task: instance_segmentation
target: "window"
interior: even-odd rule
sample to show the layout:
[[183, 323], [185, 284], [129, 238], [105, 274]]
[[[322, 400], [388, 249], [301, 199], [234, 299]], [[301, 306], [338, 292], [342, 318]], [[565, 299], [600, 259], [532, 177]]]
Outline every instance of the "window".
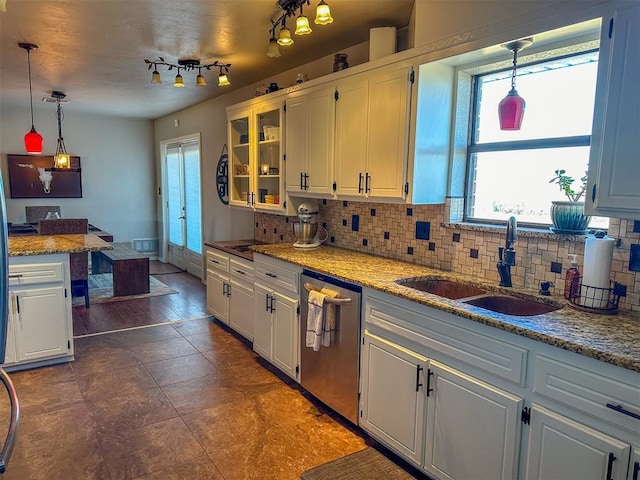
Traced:
[[[549, 212], [552, 200], [568, 200], [555, 183], [549, 183], [556, 170], [563, 169], [575, 179], [576, 189], [587, 170], [595, 93], [598, 51], [583, 53], [551, 59], [519, 67], [516, 87], [519, 93], [526, 101], [526, 109], [522, 127], [520, 131], [500, 131], [497, 110], [499, 102], [510, 89], [511, 69], [473, 76], [475, 94], [472, 112], [472, 128], [468, 150], [466, 220], [489, 222], [503, 221], [511, 215], [516, 215], [520, 224], [551, 225]], [[593, 219], [590, 226], [607, 227], [607, 219]]]

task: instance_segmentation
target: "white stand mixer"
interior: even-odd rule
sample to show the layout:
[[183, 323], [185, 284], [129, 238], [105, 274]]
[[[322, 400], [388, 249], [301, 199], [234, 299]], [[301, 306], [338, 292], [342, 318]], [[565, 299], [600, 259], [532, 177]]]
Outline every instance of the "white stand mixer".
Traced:
[[292, 245], [296, 248], [316, 248], [329, 238], [326, 229], [318, 225], [317, 220], [318, 211], [310, 205], [306, 203], [301, 203], [298, 208], [298, 222], [292, 222], [292, 230], [297, 241]]

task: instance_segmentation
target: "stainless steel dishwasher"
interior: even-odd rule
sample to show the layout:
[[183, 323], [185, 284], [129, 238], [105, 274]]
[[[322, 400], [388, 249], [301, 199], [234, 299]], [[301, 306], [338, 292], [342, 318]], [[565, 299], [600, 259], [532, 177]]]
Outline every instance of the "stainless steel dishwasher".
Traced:
[[[355, 424], [358, 420], [358, 392], [360, 329], [361, 287], [309, 270], [304, 269], [301, 276], [300, 355], [300, 384], [319, 400]], [[318, 352], [306, 346], [306, 333], [309, 289], [319, 290], [326, 288], [338, 293], [338, 298], [325, 298], [325, 308], [332, 303], [335, 310], [335, 329], [334, 340], [330, 346], [321, 346]]]

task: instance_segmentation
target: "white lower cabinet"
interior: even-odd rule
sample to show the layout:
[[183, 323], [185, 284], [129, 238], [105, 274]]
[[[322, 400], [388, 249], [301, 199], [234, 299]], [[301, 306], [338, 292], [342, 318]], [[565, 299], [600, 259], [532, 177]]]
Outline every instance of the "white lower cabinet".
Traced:
[[640, 480], [640, 374], [635, 372], [491, 327], [433, 308], [370, 289], [363, 289], [363, 336], [361, 356], [360, 426], [379, 441], [438, 480], [487, 479], [570, 480], [577, 479], [610, 480]]
[[207, 278], [206, 299], [207, 311], [213, 315], [220, 321], [228, 325], [238, 333], [252, 341], [254, 332], [253, 293], [253, 266], [251, 261], [227, 254], [220, 250], [209, 248], [206, 253], [207, 261]]
[[437, 362], [431, 360], [427, 373], [425, 392], [428, 398], [427, 405], [425, 470], [438, 478], [449, 479], [499, 479], [516, 478], [518, 469], [520, 429], [520, 415], [524, 400]]
[[627, 478], [627, 468], [629, 463], [630, 445], [536, 404], [532, 404], [529, 432], [529, 446], [527, 459], [526, 479], [550, 480], [554, 479], [609, 480], [622, 480]]
[[423, 450], [425, 405], [424, 384], [428, 361], [425, 357], [378, 336], [365, 331], [361, 367], [361, 409], [360, 426], [376, 438], [418, 466], [422, 464]]
[[284, 262], [258, 254], [254, 254], [255, 273], [254, 296], [255, 333], [253, 343], [254, 351], [270, 362], [291, 377], [297, 380], [298, 376], [299, 342], [299, 303], [298, 282], [300, 269]]
[[21, 369], [26, 365], [38, 366], [70, 359], [73, 354], [71, 304], [68, 254], [57, 254], [28, 257], [11, 257], [9, 264], [9, 309], [6, 349], [4, 364], [11, 370]]
[[519, 449], [520, 415], [523, 399], [503, 391], [377, 335], [365, 331], [362, 356], [362, 393], [360, 425], [373, 436], [405, 458], [437, 478], [450, 479], [484, 479], [515, 478], [517, 474]]

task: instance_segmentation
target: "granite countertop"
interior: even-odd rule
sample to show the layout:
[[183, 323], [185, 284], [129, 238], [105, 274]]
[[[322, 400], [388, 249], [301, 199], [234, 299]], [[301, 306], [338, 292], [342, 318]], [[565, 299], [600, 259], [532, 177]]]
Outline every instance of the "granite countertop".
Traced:
[[226, 241], [204, 242], [205, 246], [212, 247], [248, 260], [253, 261], [253, 251], [247, 247], [257, 245], [263, 245], [266, 243], [251, 239], [246, 240], [234, 240]]
[[114, 249], [111, 245], [95, 235], [91, 234], [66, 234], [64, 235], [38, 235], [12, 236], [8, 238], [8, 246], [9, 256], [21, 256], [40, 255], [62, 253], [74, 253], [107, 250]]
[[[313, 249], [297, 249], [288, 243], [251, 247], [254, 251], [344, 280], [416, 302], [519, 335], [587, 356], [628, 369], [640, 372], [640, 315], [621, 311], [616, 315], [589, 313], [572, 308], [562, 296], [545, 297], [532, 290], [520, 288], [504, 288], [472, 277], [331, 246], [323, 246]], [[393, 281], [401, 278], [430, 276], [468, 283], [493, 292], [528, 298], [535, 297], [535, 301], [564, 307], [550, 313], [524, 317], [495, 313], [484, 309], [420, 291], [397, 284]]]

